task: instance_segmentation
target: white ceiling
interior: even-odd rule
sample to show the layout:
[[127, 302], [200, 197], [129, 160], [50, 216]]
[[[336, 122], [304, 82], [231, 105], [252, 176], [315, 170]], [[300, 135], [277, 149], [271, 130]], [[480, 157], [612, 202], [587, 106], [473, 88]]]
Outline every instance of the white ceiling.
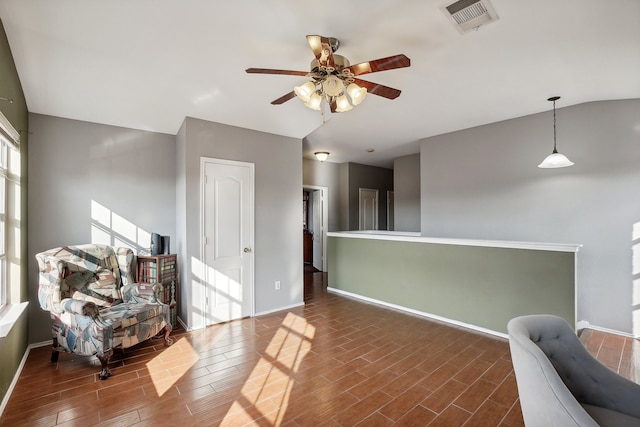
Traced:
[[[305, 157], [320, 149], [332, 152], [329, 161], [391, 166], [393, 157], [419, 152], [418, 140], [426, 137], [549, 110], [548, 96], [561, 95], [557, 107], [609, 99], [640, 98], [640, 0], [491, 0], [500, 20], [474, 31], [460, 35], [439, 7], [448, 2], [432, 0], [307, 1], [303, 0], [235, 0], [226, 2], [206, 0], [1, 0], [0, 11], [30, 112], [171, 134], [176, 134], [186, 116], [302, 139]], [[327, 121], [318, 112], [307, 109], [298, 98], [276, 107], [269, 103], [305, 81], [305, 77], [246, 74], [244, 70], [251, 67], [308, 71], [313, 56], [304, 36], [314, 33], [341, 40], [339, 52], [353, 64], [402, 53], [411, 58], [411, 67], [367, 75], [362, 78], [402, 90], [401, 96], [393, 101], [371, 95], [361, 104], [347, 113], [331, 114]]]

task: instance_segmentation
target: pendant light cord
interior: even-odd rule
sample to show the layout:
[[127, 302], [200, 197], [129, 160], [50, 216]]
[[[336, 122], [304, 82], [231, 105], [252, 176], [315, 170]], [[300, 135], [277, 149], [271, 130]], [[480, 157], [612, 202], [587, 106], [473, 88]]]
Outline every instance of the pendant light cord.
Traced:
[[553, 154], [557, 153], [556, 142], [556, 101], [561, 98], [559, 96], [556, 96], [548, 98], [548, 101], [552, 101], [553, 103], [553, 131], [554, 141]]
[[553, 153], [557, 153], [556, 144], [556, 107], [555, 105], [556, 101], [554, 98], [553, 103], [553, 119], [554, 139], [554, 146]]

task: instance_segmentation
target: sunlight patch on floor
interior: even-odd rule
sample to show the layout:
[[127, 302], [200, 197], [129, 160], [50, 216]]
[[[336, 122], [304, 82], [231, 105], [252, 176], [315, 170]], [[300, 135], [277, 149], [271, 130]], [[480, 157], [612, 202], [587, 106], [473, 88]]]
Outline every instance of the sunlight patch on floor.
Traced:
[[263, 415], [271, 425], [279, 425], [282, 421], [286, 412], [292, 390], [295, 382], [294, 375], [299, 369], [304, 358], [310, 352], [315, 334], [315, 327], [308, 323], [307, 320], [289, 312], [283, 320], [281, 325], [268, 344], [263, 355], [248, 378], [241, 392], [242, 398], [232, 404], [227, 413], [226, 421], [238, 421], [243, 418], [255, 420]]
[[[197, 352], [186, 339], [180, 338], [167, 348], [158, 356], [149, 361], [146, 365], [157, 394], [160, 397], [172, 387], [183, 375], [189, 371], [200, 358]], [[176, 359], [180, 359], [180, 363], [176, 363]], [[171, 366], [170, 370], [163, 366]]]

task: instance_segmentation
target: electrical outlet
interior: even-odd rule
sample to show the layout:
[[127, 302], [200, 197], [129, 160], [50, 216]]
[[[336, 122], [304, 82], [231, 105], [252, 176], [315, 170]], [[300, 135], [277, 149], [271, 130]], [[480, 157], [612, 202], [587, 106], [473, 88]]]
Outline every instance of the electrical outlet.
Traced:
[[275, 290], [280, 290], [281, 286], [281, 282], [279, 281], [275, 281]]

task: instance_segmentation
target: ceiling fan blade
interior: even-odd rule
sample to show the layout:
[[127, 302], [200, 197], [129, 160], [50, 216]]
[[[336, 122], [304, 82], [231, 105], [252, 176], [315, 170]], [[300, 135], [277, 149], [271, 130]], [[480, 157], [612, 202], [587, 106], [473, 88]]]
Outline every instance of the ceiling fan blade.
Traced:
[[300, 71], [286, 70], [270, 69], [262, 68], [249, 68], [245, 70], [247, 73], [266, 74], [288, 75], [301, 76], [308, 76], [309, 72]]
[[330, 67], [334, 67], [335, 65], [333, 57], [333, 49], [329, 38], [317, 35], [307, 35], [306, 37], [309, 45], [320, 65]]
[[354, 75], [359, 75], [400, 68], [409, 67], [411, 63], [409, 58], [403, 54], [401, 54], [352, 65], [348, 67]]
[[400, 90], [385, 86], [380, 84], [374, 83], [357, 78], [353, 80], [358, 86], [366, 88], [368, 93], [390, 99], [394, 99], [401, 95], [401, 91]]
[[282, 104], [287, 101], [295, 97], [295, 93], [296, 92], [292, 91], [275, 100], [270, 103], [273, 105], [278, 105]]

